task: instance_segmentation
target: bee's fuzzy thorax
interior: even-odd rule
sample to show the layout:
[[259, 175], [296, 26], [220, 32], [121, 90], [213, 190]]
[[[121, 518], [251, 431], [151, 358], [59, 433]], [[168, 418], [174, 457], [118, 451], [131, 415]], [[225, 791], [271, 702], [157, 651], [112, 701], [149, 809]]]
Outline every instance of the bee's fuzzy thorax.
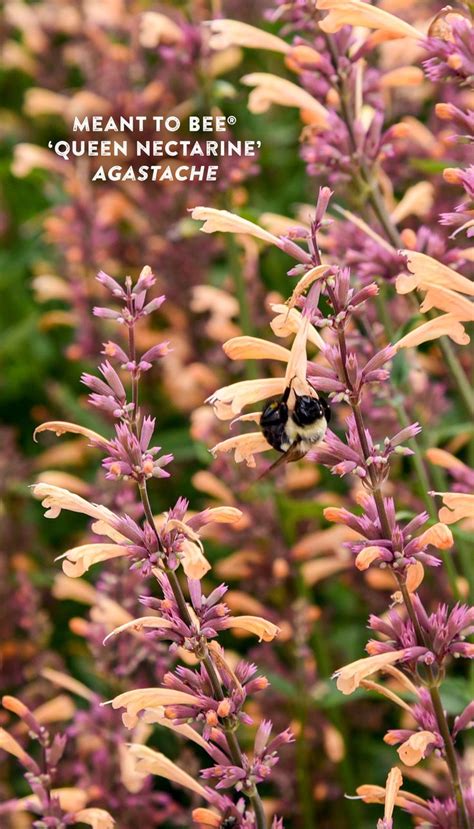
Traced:
[[290, 444], [296, 441], [302, 444], [308, 444], [308, 450], [317, 443], [321, 441], [325, 434], [327, 427], [327, 420], [323, 416], [311, 424], [306, 426], [300, 426], [296, 424], [291, 416], [290, 416], [286, 425], [286, 434]]

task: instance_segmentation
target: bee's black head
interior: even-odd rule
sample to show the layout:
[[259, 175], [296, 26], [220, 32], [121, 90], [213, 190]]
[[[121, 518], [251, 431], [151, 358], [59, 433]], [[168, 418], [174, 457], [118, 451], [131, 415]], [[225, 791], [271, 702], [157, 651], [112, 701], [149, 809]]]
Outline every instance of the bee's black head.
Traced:
[[308, 395], [296, 395], [296, 399], [294, 409], [292, 416], [294, 421], [297, 425], [302, 427], [309, 426], [324, 417], [329, 423], [330, 415], [330, 407], [326, 400], [322, 398], [315, 398]]

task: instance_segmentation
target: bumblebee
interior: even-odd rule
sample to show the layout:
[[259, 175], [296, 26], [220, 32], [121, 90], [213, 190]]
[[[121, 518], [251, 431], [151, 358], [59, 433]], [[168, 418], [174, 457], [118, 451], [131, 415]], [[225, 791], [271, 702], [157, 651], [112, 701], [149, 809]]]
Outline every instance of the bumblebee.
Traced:
[[315, 447], [324, 437], [331, 414], [329, 403], [324, 398], [308, 395], [298, 395], [294, 393], [294, 404], [290, 408], [289, 401], [291, 389], [291, 383], [285, 390], [281, 398], [266, 405], [261, 414], [260, 424], [264, 437], [273, 448], [283, 454], [264, 474], [276, 468], [282, 464], [298, 460], [305, 456], [310, 449]]

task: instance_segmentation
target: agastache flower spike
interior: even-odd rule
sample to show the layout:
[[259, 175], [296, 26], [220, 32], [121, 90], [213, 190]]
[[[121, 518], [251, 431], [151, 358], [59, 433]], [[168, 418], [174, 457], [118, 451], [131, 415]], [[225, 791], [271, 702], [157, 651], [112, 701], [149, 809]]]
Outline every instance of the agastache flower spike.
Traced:
[[66, 745], [66, 736], [59, 733], [53, 736], [40, 722], [27, 706], [17, 698], [12, 696], [4, 696], [2, 700], [3, 708], [19, 717], [28, 733], [31, 740], [37, 742], [41, 750], [41, 760], [36, 762], [15, 738], [4, 729], [0, 729], [0, 749], [14, 756], [25, 769], [25, 778], [33, 794], [26, 797], [6, 800], [0, 805], [0, 815], [23, 814], [31, 813], [36, 817], [32, 825], [36, 829], [56, 829], [81, 823], [85, 823], [96, 829], [113, 829], [115, 822], [112, 816], [102, 808], [85, 808], [90, 796], [79, 787], [62, 788], [53, 786], [58, 776], [58, 767], [62, 761]]
[[[108, 360], [100, 367], [103, 379], [86, 374], [82, 380], [92, 391], [90, 402], [118, 420], [112, 440], [77, 425], [55, 420], [36, 430], [84, 434], [105, 456], [103, 463], [107, 478], [131, 480], [137, 484], [145, 516], [144, 522], [114, 512], [64, 489], [45, 483], [35, 484], [35, 494], [42, 499], [50, 517], [57, 517], [63, 508], [84, 514], [94, 519], [93, 531], [107, 541], [72, 548], [62, 556], [64, 573], [73, 577], [82, 576], [93, 563], [126, 556], [144, 577], [154, 575], [164, 597], [143, 596], [143, 603], [159, 615], [128, 618], [108, 633], [107, 642], [128, 631], [147, 639], [168, 640], [173, 656], [183, 648], [195, 657], [197, 668], [179, 666], [164, 676], [162, 687], [128, 690], [111, 700], [113, 708], [124, 708], [123, 721], [126, 727], [135, 728], [140, 714], [148, 725], [157, 722], [206, 749], [215, 765], [203, 771], [203, 776], [216, 780], [216, 788], [232, 788], [246, 797], [227, 807], [216, 790], [204, 788], [164, 757], [145, 746], [131, 745], [130, 759], [139, 773], [161, 774], [185, 786], [218, 807], [244, 817], [247, 829], [266, 829], [267, 823], [257, 785], [267, 777], [278, 760], [277, 750], [292, 739], [289, 730], [270, 740], [270, 723], [260, 727], [256, 737], [255, 752], [252, 759], [243, 752], [235, 732], [241, 722], [251, 726], [252, 720], [243, 707], [248, 696], [267, 687], [266, 677], [256, 675], [256, 666], [242, 661], [231, 667], [217, 641], [220, 631], [238, 628], [257, 635], [260, 641], [270, 641], [280, 632], [276, 623], [256, 615], [233, 616], [223, 601], [227, 587], [221, 585], [205, 596], [199, 582], [210, 568], [199, 532], [210, 523], [236, 523], [243, 515], [236, 507], [220, 506], [189, 514], [187, 499], [181, 498], [160, 518], [154, 518], [146, 484], [152, 478], [169, 477], [164, 468], [172, 461], [172, 455], [160, 455], [160, 447], [151, 445], [156, 419], [141, 415], [138, 404], [140, 374], [168, 352], [168, 343], [152, 347], [139, 359], [136, 354], [135, 326], [139, 318], [159, 308], [165, 297], [147, 301], [147, 293], [156, 281], [149, 268], [144, 267], [135, 285], [128, 276], [123, 287], [103, 272], [98, 279], [123, 305], [120, 312], [96, 309], [97, 314], [115, 320], [128, 328], [128, 348], [109, 340], [103, 352], [130, 374], [132, 389], [131, 401], [120, 375]], [[296, 338], [299, 349], [305, 350], [309, 321], [306, 317]], [[237, 221], [217, 212], [201, 216], [211, 223]], [[187, 576], [188, 602], [175, 571], [181, 566]], [[294, 354], [288, 353], [289, 370], [302, 373]], [[237, 225], [253, 233], [252, 224], [238, 219]], [[306, 382], [306, 361], [301, 381]]]

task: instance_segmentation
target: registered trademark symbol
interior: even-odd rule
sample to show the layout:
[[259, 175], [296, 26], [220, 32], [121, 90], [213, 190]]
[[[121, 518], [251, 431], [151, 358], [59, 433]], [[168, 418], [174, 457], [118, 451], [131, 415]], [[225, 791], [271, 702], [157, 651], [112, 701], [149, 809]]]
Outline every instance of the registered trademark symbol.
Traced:
[[230, 125], [235, 125], [237, 121], [237, 118], [234, 116], [232, 115], [227, 117], [227, 123]]

